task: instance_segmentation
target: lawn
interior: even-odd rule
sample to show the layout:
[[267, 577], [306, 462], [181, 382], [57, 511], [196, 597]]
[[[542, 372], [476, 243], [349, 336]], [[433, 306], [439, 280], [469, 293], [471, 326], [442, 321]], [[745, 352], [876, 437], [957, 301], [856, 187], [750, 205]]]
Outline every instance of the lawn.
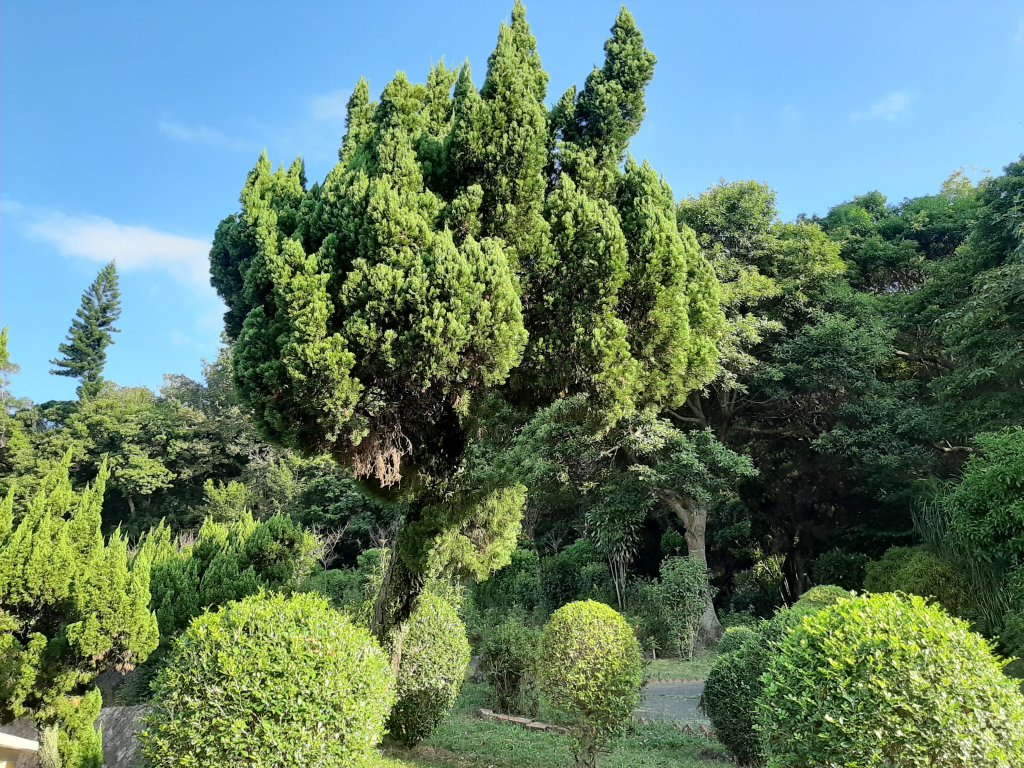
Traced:
[[649, 682], [662, 682], [671, 680], [692, 681], [701, 681], [705, 680], [717, 656], [717, 652], [713, 650], [696, 651], [692, 660], [676, 659], [662, 659], [647, 661], [647, 678]]
[[[500, 723], [484, 722], [475, 713], [484, 705], [486, 686], [467, 682], [455, 714], [425, 742], [410, 751], [393, 745], [384, 751], [393, 762], [383, 762], [381, 768], [561, 768], [573, 763], [566, 737], [549, 733], [537, 733]], [[683, 734], [670, 725], [650, 725], [637, 727], [620, 742], [615, 752], [601, 760], [601, 768], [710, 768], [729, 764], [722, 749], [717, 743]]]

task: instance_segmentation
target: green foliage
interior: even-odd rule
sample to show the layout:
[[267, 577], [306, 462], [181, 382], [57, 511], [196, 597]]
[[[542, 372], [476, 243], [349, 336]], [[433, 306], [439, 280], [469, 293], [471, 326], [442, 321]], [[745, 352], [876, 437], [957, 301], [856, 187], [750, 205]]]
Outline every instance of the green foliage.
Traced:
[[540, 631], [524, 624], [516, 618], [509, 618], [488, 634], [480, 654], [480, 667], [492, 693], [494, 706], [499, 712], [536, 718], [539, 707], [536, 670]]
[[300, 595], [290, 598], [276, 595], [250, 597], [198, 618], [176, 642], [167, 665], [155, 684], [155, 705], [141, 738], [144, 755], [154, 768], [209, 765], [350, 766], [372, 766], [394, 696], [389, 660], [367, 633], [315, 595]]
[[792, 631], [769, 662], [759, 706], [759, 727], [770, 766], [825, 766], [866, 765], [999, 767], [1020, 764], [1024, 757], [1024, 699], [1016, 684], [1006, 678], [990, 644], [959, 621], [919, 598], [884, 593], [844, 600], [806, 619]]
[[628, 726], [640, 698], [640, 689], [644, 682], [643, 661], [639, 645], [630, 625], [608, 605], [585, 600], [564, 606], [554, 613], [542, 634], [538, 662], [538, 680], [544, 704], [557, 723], [569, 728], [577, 763], [582, 768], [593, 768], [599, 752], [609, 750]]
[[745, 626], [734, 626], [726, 628], [716, 648], [720, 654], [726, 654], [731, 653], [737, 650], [743, 645], [750, 640], [756, 640], [759, 636], [755, 629]]
[[819, 585], [812, 588], [802, 595], [792, 608], [796, 611], [807, 609], [819, 610], [832, 605], [841, 600], [848, 599], [856, 594], [839, 586], [831, 585]]
[[751, 568], [735, 573], [733, 577], [733, 593], [731, 599], [732, 611], [749, 611], [763, 617], [771, 615], [785, 601], [785, 578], [781, 568], [785, 558], [779, 556], [760, 556]]
[[586, 541], [578, 541], [555, 555], [539, 558], [539, 581], [543, 606], [548, 613], [572, 602], [582, 600], [593, 600], [610, 601], [612, 592], [611, 581], [607, 567], [593, 544]]
[[101, 269], [95, 280], [83, 294], [80, 306], [68, 332], [67, 341], [59, 346], [61, 357], [50, 361], [56, 368], [50, 373], [79, 379], [78, 396], [83, 399], [97, 395], [103, 387], [102, 372], [106, 362], [106, 349], [113, 342], [112, 333], [119, 331], [113, 326], [120, 316], [120, 294], [116, 264], [112, 261]]
[[923, 547], [911, 548], [892, 548], [878, 561], [867, 563], [864, 589], [869, 592], [892, 592], [899, 591], [922, 596], [937, 601], [942, 607], [953, 615], [965, 617], [970, 615], [969, 587], [963, 575], [950, 564]]
[[[9, 534], [0, 538], [0, 718], [8, 719], [32, 712], [42, 723], [61, 722], [61, 710], [89, 689], [89, 684], [105, 669], [129, 670], [148, 656], [158, 645], [157, 620], [150, 610], [150, 560], [136, 556], [129, 565], [126, 540], [117, 532], [106, 543], [100, 532], [101, 509], [108, 472], [103, 468], [93, 484], [77, 494], [69, 479], [69, 456], [40, 482], [39, 490]], [[10, 520], [12, 495], [1, 507], [0, 516]]]
[[820, 585], [833, 584], [849, 590], [859, 589], [864, 584], [865, 570], [870, 559], [866, 554], [848, 552], [838, 549], [834, 549], [820, 555], [811, 565], [812, 578], [815, 583]]
[[476, 607], [482, 610], [497, 609], [505, 611], [516, 609], [529, 613], [534, 611], [540, 606], [542, 597], [540, 578], [539, 574], [540, 562], [535, 550], [520, 547], [513, 552], [510, 564], [497, 571], [487, 580], [474, 586], [473, 593]]
[[739, 764], [746, 766], [760, 764], [762, 753], [759, 735], [755, 730], [754, 708], [762, 690], [761, 677], [769, 660], [763, 633], [756, 633], [755, 637], [749, 638], [732, 652], [721, 654], [716, 660], [705, 682], [700, 705], [711, 721], [717, 737]]
[[707, 676], [700, 706], [710, 719], [718, 738], [741, 765], [759, 765], [763, 757], [762, 741], [756, 729], [757, 705], [762, 696], [766, 682], [763, 676], [779, 645], [794, 627], [799, 626], [805, 617], [815, 614], [821, 608], [850, 597], [850, 593], [831, 587], [811, 589], [806, 599], [790, 608], [782, 608], [770, 619], [750, 627], [751, 635], [747, 634], [731, 652], [723, 652], [716, 660]]
[[465, 678], [471, 654], [465, 628], [454, 607], [446, 600], [428, 591], [423, 593], [407, 624], [393, 641], [393, 652], [400, 660], [397, 678], [397, 698], [388, 722], [389, 733], [403, 744], [414, 745], [430, 735], [448, 715], [454, 706]]
[[102, 698], [99, 689], [94, 689], [86, 695], [64, 698], [57, 703], [54, 710], [53, 717], [58, 724], [55, 731], [55, 745], [59, 760], [55, 768], [104, 768], [104, 755], [102, 745], [102, 736], [95, 726], [102, 707]]
[[438, 64], [421, 86], [398, 74], [373, 103], [365, 80], [354, 89], [339, 161], [321, 184], [307, 190], [301, 161], [275, 171], [263, 154], [242, 188], [240, 211], [221, 221], [211, 251], [212, 282], [227, 304], [226, 332], [235, 345], [232, 376], [262, 431], [275, 442], [313, 454], [329, 454], [406, 506], [396, 560], [380, 603], [381, 636], [407, 617], [418, 584], [429, 571], [482, 579], [507, 563], [518, 537], [526, 489], [494, 465], [494, 430], [486, 409], [496, 397], [524, 413], [576, 394], [590, 403], [587, 427], [605, 433], [625, 417], [674, 405], [713, 377], [722, 318], [717, 281], [689, 232], [676, 226], [672, 192], [654, 170], [625, 158], [628, 142], [639, 128], [654, 61], [628, 12], [620, 13], [605, 51], [605, 63], [549, 117], [546, 75], [522, 3], [516, 3], [510, 23], [502, 25], [479, 92], [466, 65], [456, 72]]
[[692, 557], [668, 557], [661, 565], [661, 577], [658, 583], [659, 603], [668, 626], [673, 649], [680, 658], [692, 658], [701, 619], [711, 604], [714, 592], [709, 582], [709, 573], [705, 562]]
[[141, 553], [152, 562], [152, 605], [160, 622], [161, 634], [166, 640], [183, 630], [192, 619], [203, 611], [265, 590], [289, 592], [299, 588], [315, 567], [316, 538], [289, 518], [279, 515], [258, 523], [246, 511], [232, 522], [219, 523], [209, 519], [203, 524], [194, 542], [189, 545], [173, 539], [169, 527], [164, 524], [149, 532], [143, 541]]

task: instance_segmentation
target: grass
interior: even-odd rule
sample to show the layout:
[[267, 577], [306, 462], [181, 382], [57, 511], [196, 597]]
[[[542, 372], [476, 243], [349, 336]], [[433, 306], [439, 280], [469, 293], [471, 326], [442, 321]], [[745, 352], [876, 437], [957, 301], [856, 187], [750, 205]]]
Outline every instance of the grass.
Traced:
[[717, 652], [713, 650], [696, 651], [692, 660], [676, 659], [662, 659], [647, 661], [647, 680], [652, 682], [672, 680], [701, 681], [705, 680], [717, 656]]
[[[411, 750], [392, 745], [385, 749], [385, 756], [394, 762], [383, 762], [380, 768], [563, 768], [573, 763], [567, 738], [558, 734], [532, 732], [510, 725], [483, 721], [476, 716], [477, 710], [484, 705], [486, 686], [467, 682], [456, 711], [429, 739]], [[615, 751], [601, 759], [601, 768], [710, 768], [727, 765], [723, 751], [716, 743], [683, 734], [670, 725], [650, 725], [637, 727], [618, 744]]]

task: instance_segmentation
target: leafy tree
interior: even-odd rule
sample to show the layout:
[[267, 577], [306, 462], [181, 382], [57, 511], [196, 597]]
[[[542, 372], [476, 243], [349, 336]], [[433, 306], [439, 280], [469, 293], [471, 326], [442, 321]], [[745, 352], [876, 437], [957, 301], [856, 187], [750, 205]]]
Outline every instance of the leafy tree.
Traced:
[[102, 372], [106, 362], [106, 349], [113, 342], [112, 333], [119, 331], [113, 324], [119, 319], [121, 311], [117, 269], [113, 261], [102, 268], [94, 281], [82, 295], [81, 304], [69, 330], [66, 342], [58, 346], [61, 357], [50, 361], [56, 367], [51, 373], [79, 379], [78, 396], [82, 399], [96, 395], [103, 386]]
[[[408, 616], [430, 562], [452, 574], [482, 578], [512, 555], [525, 495], [515, 476], [500, 475], [488, 461], [498, 449], [479, 446], [496, 437], [485, 408], [495, 394], [525, 411], [575, 393], [592, 399], [591, 428], [606, 431], [637, 410], [675, 404], [713, 375], [721, 317], [716, 279], [689, 234], [676, 228], [672, 193], [647, 165], [618, 164], [643, 115], [643, 94], [654, 62], [627, 11], [621, 12], [606, 50], [606, 63], [579, 94], [562, 100], [556, 127], [544, 103], [547, 80], [521, 4], [516, 3], [510, 24], [502, 26], [481, 90], [476, 91], [467, 65], [456, 74], [440, 65], [421, 86], [397, 75], [374, 105], [364, 82], [354, 89], [339, 163], [319, 186], [306, 190], [301, 162], [275, 172], [263, 155], [241, 193], [241, 211], [220, 223], [211, 254], [212, 281], [228, 306], [225, 329], [235, 344], [234, 381], [261, 429], [272, 440], [308, 453], [327, 453], [408, 506], [375, 621], [379, 636]], [[575, 147], [593, 159], [562, 163]]]
[[0, 478], [25, 472], [32, 464], [32, 447], [24, 426], [16, 416], [16, 412], [25, 406], [24, 401], [14, 397], [9, 389], [11, 376], [21, 369], [11, 361], [8, 348], [8, 328], [4, 327], [0, 332]]
[[[13, 516], [13, 491], [0, 508], [0, 713], [4, 720], [31, 713], [41, 725], [57, 724], [61, 727], [61, 743], [75, 742], [74, 753], [96, 754], [92, 726], [99, 709], [99, 692], [85, 695], [94, 679], [106, 669], [131, 670], [156, 648], [158, 641], [157, 619], [150, 611], [150, 560], [138, 555], [129, 564], [128, 543], [118, 531], [105, 542], [100, 531], [103, 497], [109, 473], [103, 466], [95, 482], [78, 494], [71, 488], [68, 457], [44, 479], [23, 516], [16, 522]], [[83, 755], [81, 765], [91, 765]]]

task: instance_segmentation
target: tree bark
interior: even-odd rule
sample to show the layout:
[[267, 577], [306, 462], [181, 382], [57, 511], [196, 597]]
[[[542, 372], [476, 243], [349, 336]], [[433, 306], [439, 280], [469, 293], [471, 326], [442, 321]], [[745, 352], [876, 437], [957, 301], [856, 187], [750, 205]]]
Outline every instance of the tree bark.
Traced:
[[[675, 514], [684, 527], [684, 535], [687, 545], [688, 555], [707, 565], [706, 544], [706, 530], [708, 510], [690, 499], [671, 491], [666, 491], [661, 494], [664, 501]], [[722, 634], [723, 630], [712, 603], [708, 607], [701, 619], [698, 634], [698, 643], [708, 647], [714, 645]]]

